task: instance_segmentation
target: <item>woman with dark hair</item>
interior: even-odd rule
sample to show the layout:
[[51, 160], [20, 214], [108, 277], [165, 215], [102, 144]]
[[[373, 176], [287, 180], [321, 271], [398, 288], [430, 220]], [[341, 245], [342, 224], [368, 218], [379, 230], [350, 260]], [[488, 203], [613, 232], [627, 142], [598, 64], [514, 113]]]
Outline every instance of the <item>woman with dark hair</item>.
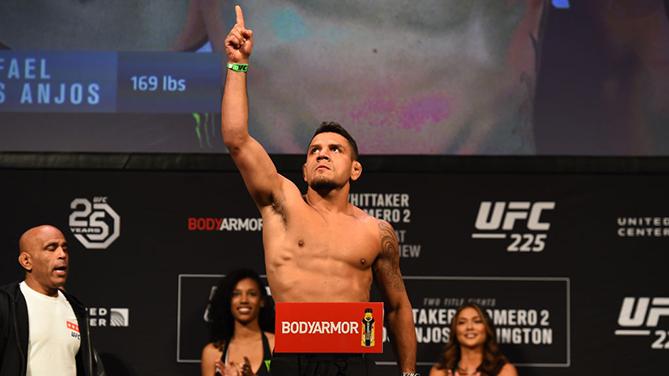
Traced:
[[272, 299], [268, 296], [264, 285], [255, 271], [248, 269], [239, 269], [230, 273], [220, 281], [214, 294], [210, 301], [209, 313], [211, 333], [210, 342], [203, 348], [201, 360], [201, 376], [207, 376], [221, 375], [230, 376], [269, 375], [271, 353], [274, 346], [274, 312]]
[[515, 368], [501, 352], [497, 343], [494, 328], [491, 320], [482, 308], [473, 303], [467, 303], [458, 308], [450, 327], [450, 337], [442, 356], [436, 364], [431, 368], [429, 376], [518, 376]]

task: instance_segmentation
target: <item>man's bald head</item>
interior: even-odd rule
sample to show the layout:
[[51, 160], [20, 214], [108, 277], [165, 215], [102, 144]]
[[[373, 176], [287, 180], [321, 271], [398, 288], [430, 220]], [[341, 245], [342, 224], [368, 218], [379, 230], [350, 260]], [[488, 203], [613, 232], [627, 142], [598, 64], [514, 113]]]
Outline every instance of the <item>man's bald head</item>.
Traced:
[[57, 290], [63, 287], [67, 279], [69, 258], [67, 243], [62, 232], [56, 227], [49, 225], [41, 225], [29, 229], [22, 234], [19, 240], [19, 251], [18, 262], [25, 271], [25, 281], [32, 289], [47, 295], [57, 295]]
[[48, 237], [51, 235], [60, 235], [61, 238], [64, 238], [62, 232], [57, 228], [51, 225], [39, 225], [41, 226], [36, 226], [29, 229], [24, 232], [19, 239], [19, 253], [24, 252], [30, 253], [34, 252], [35, 248], [39, 249], [39, 243], [45, 236]]

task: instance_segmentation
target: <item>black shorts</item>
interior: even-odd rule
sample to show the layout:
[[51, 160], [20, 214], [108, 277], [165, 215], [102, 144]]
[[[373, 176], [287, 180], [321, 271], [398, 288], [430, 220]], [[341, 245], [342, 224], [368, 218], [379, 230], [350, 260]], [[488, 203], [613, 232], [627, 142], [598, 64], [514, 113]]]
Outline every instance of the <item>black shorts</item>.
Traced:
[[362, 354], [291, 354], [275, 353], [272, 359], [270, 372], [272, 376], [365, 376], [372, 375], [372, 368], [375, 363]]

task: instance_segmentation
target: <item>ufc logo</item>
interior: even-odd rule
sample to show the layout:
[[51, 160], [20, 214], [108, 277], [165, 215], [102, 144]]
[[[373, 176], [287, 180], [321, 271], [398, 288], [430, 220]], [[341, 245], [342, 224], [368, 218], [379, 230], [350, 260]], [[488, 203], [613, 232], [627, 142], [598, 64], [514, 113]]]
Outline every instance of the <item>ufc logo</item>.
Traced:
[[480, 206], [475, 224], [476, 229], [481, 230], [512, 230], [517, 221], [526, 220], [528, 230], [536, 231], [546, 231], [550, 229], [550, 223], [546, 222], [541, 222], [541, 215], [544, 210], [551, 210], [555, 208], [555, 202], [541, 201], [532, 203], [526, 201], [494, 202], [484, 201]]
[[629, 297], [625, 297], [623, 301], [620, 313], [618, 320], [618, 324], [622, 327], [639, 327], [643, 326], [652, 327], [657, 327], [659, 320], [662, 316], [669, 316], [669, 298], [661, 297], [653, 298], [651, 304], [651, 298], [645, 297], [639, 298]]

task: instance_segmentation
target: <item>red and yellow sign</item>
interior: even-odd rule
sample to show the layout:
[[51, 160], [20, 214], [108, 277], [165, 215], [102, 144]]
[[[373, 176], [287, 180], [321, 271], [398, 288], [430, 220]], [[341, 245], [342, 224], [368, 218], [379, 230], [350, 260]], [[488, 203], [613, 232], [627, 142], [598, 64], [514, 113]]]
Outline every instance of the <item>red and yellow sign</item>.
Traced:
[[278, 302], [276, 305], [275, 352], [290, 353], [382, 353], [383, 317], [383, 303], [377, 302], [348, 302], [326, 303]]

